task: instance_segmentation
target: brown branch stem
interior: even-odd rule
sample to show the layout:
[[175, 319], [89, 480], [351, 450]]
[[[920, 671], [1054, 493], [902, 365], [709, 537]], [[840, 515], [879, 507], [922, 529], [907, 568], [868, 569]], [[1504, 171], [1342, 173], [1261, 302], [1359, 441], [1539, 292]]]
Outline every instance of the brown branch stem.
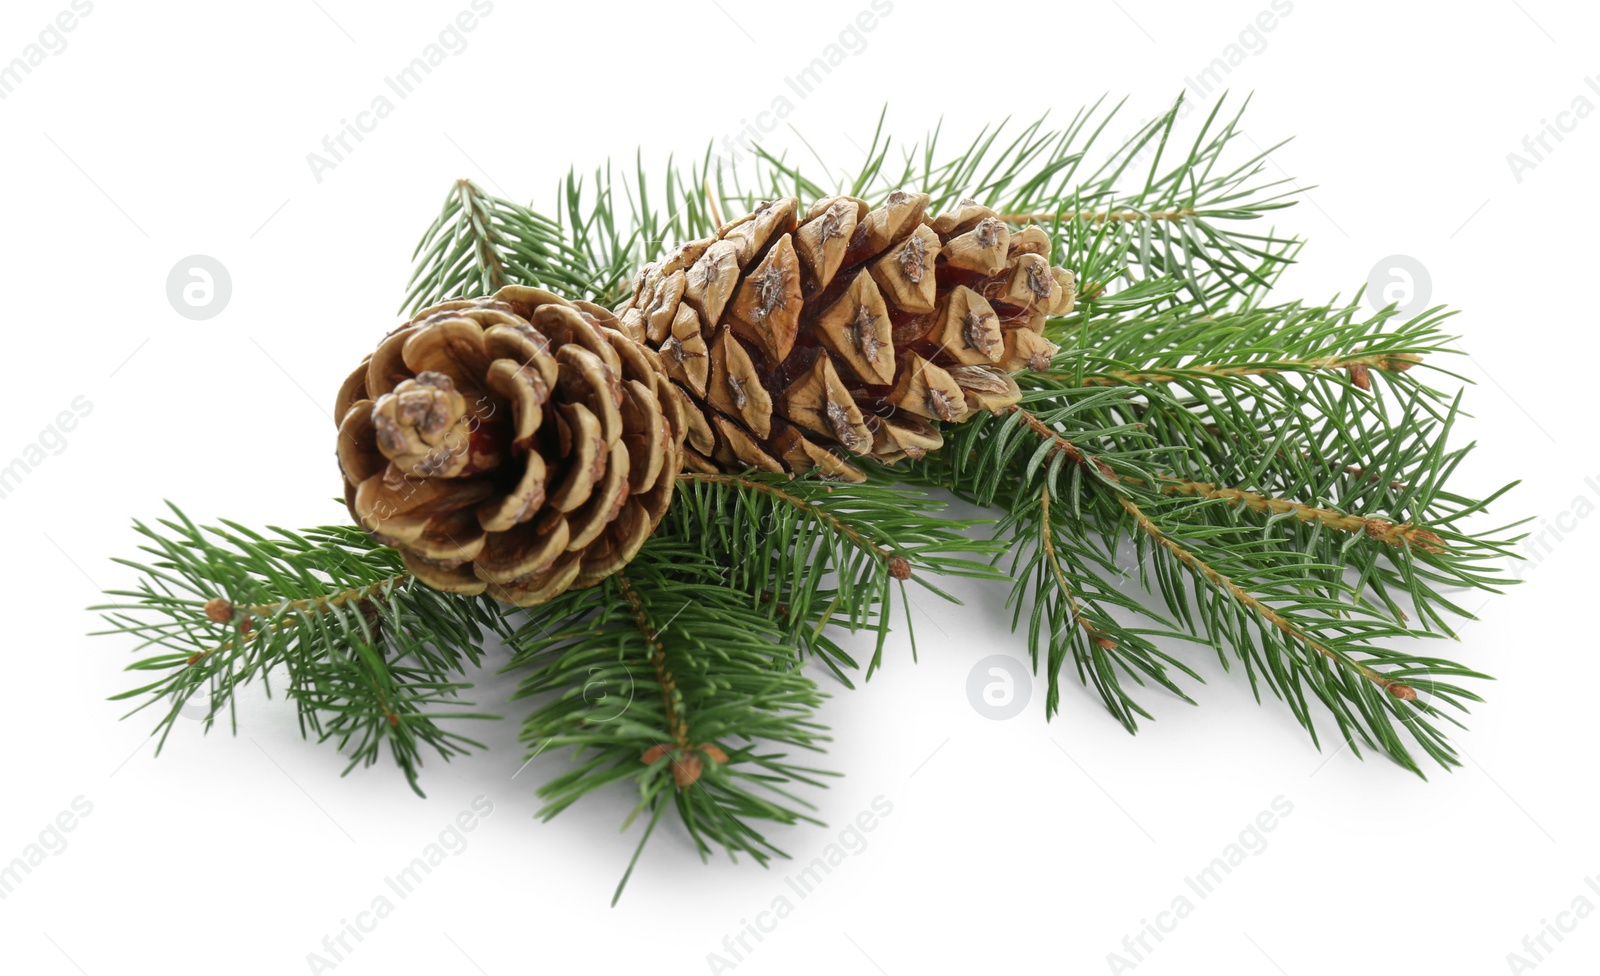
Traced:
[[623, 596], [631, 608], [636, 627], [652, 648], [650, 660], [662, 698], [668, 730], [679, 750], [688, 751], [690, 747], [687, 724], [678, 707], [679, 694], [674, 676], [667, 667], [664, 647], [657, 632], [650, 623], [642, 601], [626, 574], [618, 573], [616, 577]]
[[353, 588], [318, 597], [271, 605], [251, 606], [246, 612], [254, 615], [272, 618], [280, 613], [296, 613], [309, 610], [320, 612], [326, 608], [370, 601], [386, 589], [403, 585], [411, 579], [411, 575], [408, 571], [363, 587]]
[[1141, 529], [1157, 543], [1165, 548], [1184, 565], [1211, 585], [1223, 591], [1239, 604], [1259, 616], [1281, 632], [1340, 665], [1355, 669], [1361, 676], [1400, 700], [1416, 699], [1416, 691], [1410, 686], [1389, 678], [1333, 650], [1305, 633], [1271, 607], [1207, 563], [1191, 550], [1167, 536], [1132, 500], [1119, 496], [1119, 503]]
[[[403, 585], [412, 578], [411, 573], [402, 573], [363, 587], [351, 588], [322, 596], [274, 604], [253, 605], [243, 609], [232, 608], [230, 621], [239, 623], [244, 641], [256, 640], [261, 635], [297, 625], [302, 618], [298, 615], [306, 611], [320, 612], [349, 603], [367, 603], [385, 590]], [[229, 644], [225, 644], [189, 655], [186, 664], [191, 667]], [[255, 622], [259, 617], [270, 621], [270, 626], [256, 630]]]
[[[1164, 477], [1158, 487], [1162, 494], [1222, 501], [1229, 506], [1241, 505], [1252, 511], [1270, 514], [1291, 514], [1301, 522], [1317, 522], [1332, 530], [1365, 534], [1376, 541], [1398, 548], [1418, 548], [1439, 554], [1446, 551], [1443, 541], [1436, 534], [1409, 523], [1397, 523], [1388, 519], [1351, 515], [1339, 511], [1235, 488], [1219, 487], [1209, 483]], [[1149, 485], [1141, 479], [1124, 478], [1126, 484]]]
[[1068, 601], [1073, 619], [1080, 627], [1091, 642], [1103, 649], [1109, 650], [1117, 647], [1116, 643], [1104, 635], [1089, 621], [1082, 616], [1081, 608], [1060, 564], [1055, 548], [1050, 513], [1051, 498], [1048, 486], [1041, 486], [1040, 498], [1041, 504], [1041, 545], [1052, 572]]
[[1086, 454], [1068, 439], [1053, 429], [1036, 415], [1020, 406], [1015, 405], [1009, 408], [1010, 413], [1019, 417], [1024, 425], [1038, 435], [1053, 442], [1055, 451], [1064, 454], [1071, 462], [1092, 470], [1110, 481], [1119, 481], [1118, 476], [1101, 459]]

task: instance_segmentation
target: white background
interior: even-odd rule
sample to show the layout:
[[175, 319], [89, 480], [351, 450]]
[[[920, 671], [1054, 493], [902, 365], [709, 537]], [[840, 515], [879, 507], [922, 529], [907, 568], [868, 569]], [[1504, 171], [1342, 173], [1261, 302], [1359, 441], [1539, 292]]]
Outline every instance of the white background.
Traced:
[[[706, 957], [784, 893], [797, 905], [732, 971], [744, 973], [1111, 972], [1107, 956], [1185, 893], [1196, 907], [1136, 968], [1142, 974], [1503, 973], [1525, 937], [1573, 906], [1600, 865], [1593, 827], [1595, 638], [1590, 627], [1600, 481], [1591, 408], [1596, 364], [1593, 175], [1600, 157], [1600, 118], [1585, 118], [1518, 180], [1506, 156], [1591, 89], [1598, 12], [1553, 0], [1443, 5], [1295, 0], [1226, 81], [1255, 97], [1244, 128], [1262, 147], [1295, 136], [1271, 161], [1311, 190], [1278, 224], [1313, 240], [1281, 294], [1320, 299], [1354, 290], [1386, 254], [1421, 260], [1473, 358], [1456, 365], [1477, 381], [1460, 434], [1481, 444], [1459, 481], [1469, 493], [1526, 478], [1495, 515], [1547, 519], [1564, 537], [1521, 568], [1529, 583], [1487, 603], [1448, 652], [1498, 677], [1459, 737], [1466, 768], [1422, 781], [1386, 761], [1315, 749], [1278, 702], [1260, 706], [1204, 652], [1186, 651], [1208, 678], [1196, 709], [1148, 695], [1160, 719], [1130, 738], [1075, 685], [1053, 723], [1042, 720], [1042, 687], [1021, 718], [991, 722], [967, 703], [967, 673], [983, 654], [1023, 652], [1006, 628], [1002, 588], [967, 588], [967, 609], [920, 599], [921, 664], [898, 639], [873, 684], [827, 704], [841, 782], [818, 799], [831, 828], [780, 829], [774, 837], [804, 863], [879, 796], [894, 806], [856, 853], [802, 901], [783, 884], [791, 868], [699, 862], [676, 826], [654, 839], [618, 909], [606, 907], [634, 840], [617, 834], [627, 795], [596, 798], [543, 826], [532, 790], [564, 761], [543, 756], [521, 773], [513, 719], [485, 731], [491, 751], [426, 769], [424, 802], [387, 763], [340, 779], [341, 758], [298, 737], [289, 706], [250, 697], [237, 738], [184, 721], [161, 758], [152, 757], [146, 717], [118, 722], [129, 647], [98, 637], [84, 606], [131, 575], [108, 561], [136, 544], [127, 524], [175, 499], [197, 516], [297, 526], [339, 519], [329, 411], [340, 378], [394, 319], [415, 241], [457, 176], [546, 208], [566, 167], [699, 153], [787, 93], [794, 126], [838, 168], [854, 168], [886, 101], [892, 132], [914, 139], [943, 116], [950, 138], [1004, 117], [1065, 119], [1102, 92], [1132, 97], [1116, 137], [1156, 112], [1268, 9], [1264, 2], [921, 3], [897, 0], [856, 53], [804, 100], [784, 85], [867, 7], [853, 0], [576, 4], [498, 2], [453, 56], [319, 182], [306, 161], [468, 2], [95, 3], [66, 41], [0, 103], [5, 182], [0, 305], [7, 320], [0, 463], [21, 455], [79, 395], [94, 409], [0, 506], [7, 550], [0, 862], [16, 856], [80, 796], [93, 810], [0, 906], [0, 970], [21, 973], [293, 973], [480, 794], [494, 809], [453, 856], [337, 965], [337, 973], [714, 972]], [[177, 316], [164, 294], [169, 269], [190, 254], [213, 255], [232, 272], [232, 304], [208, 322]], [[1183, 885], [1279, 797], [1293, 806], [1254, 855], [1203, 901]], [[9, 0], [0, 11], [0, 63], [22, 53], [67, 0]], [[1574, 917], [1538, 973], [1593, 973], [1600, 958], [1600, 917]], [[498, 709], [511, 688], [490, 678], [477, 700]], [[770, 144], [804, 153], [793, 132], [777, 129]]]

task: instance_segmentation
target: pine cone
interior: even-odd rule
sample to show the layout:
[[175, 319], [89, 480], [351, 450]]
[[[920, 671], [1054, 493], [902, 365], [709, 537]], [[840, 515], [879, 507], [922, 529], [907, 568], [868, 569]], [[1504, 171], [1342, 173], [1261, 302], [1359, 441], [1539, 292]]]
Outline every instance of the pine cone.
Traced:
[[836, 450], [887, 462], [919, 457], [943, 444], [936, 422], [960, 422], [977, 410], [999, 411], [1017, 402], [1021, 392], [1009, 374], [1024, 367], [1044, 368], [1058, 348], [1041, 334], [1047, 317], [1070, 312], [1076, 295], [1073, 273], [1050, 266], [1051, 238], [1037, 225], [1014, 231], [993, 211], [969, 199], [936, 220], [926, 214], [930, 196], [897, 190], [875, 211], [857, 198], [838, 196], [818, 201], [801, 222], [794, 197], [771, 202], [640, 271], [631, 297], [616, 309], [626, 333], [660, 352], [668, 373], [690, 396], [685, 465], [708, 471], [751, 468], [859, 480], [864, 476]]
[[681, 464], [686, 411], [656, 355], [624, 336], [610, 311], [531, 288], [507, 286], [489, 298], [450, 301], [431, 307], [389, 335], [344, 383], [337, 398], [338, 454], [350, 513], [381, 542], [398, 549], [409, 571], [432, 588], [467, 594], [487, 592], [501, 601], [524, 606], [544, 602], [570, 588], [592, 585], [627, 564], [659, 522], [669, 503]]

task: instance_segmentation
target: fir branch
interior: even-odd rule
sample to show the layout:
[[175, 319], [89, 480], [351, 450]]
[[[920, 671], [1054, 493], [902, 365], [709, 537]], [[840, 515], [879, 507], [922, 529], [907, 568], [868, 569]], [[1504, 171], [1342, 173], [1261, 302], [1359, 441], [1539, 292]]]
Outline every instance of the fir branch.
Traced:
[[589, 253], [568, 244], [560, 224], [527, 208], [490, 195], [466, 179], [456, 181], [437, 216], [413, 251], [413, 269], [402, 311], [411, 314], [447, 298], [489, 295], [508, 283], [544, 287], [572, 297], [587, 297], [589, 281], [596, 277]]
[[844, 537], [853, 547], [887, 564], [893, 558], [887, 550], [869, 540], [867, 529], [852, 524], [815, 502], [794, 491], [785, 490], [776, 483], [746, 476], [693, 472], [685, 472], [679, 479], [713, 485], [734, 487], [755, 492], [787, 505], [826, 524], [828, 529]]
[[207, 731], [225, 713], [236, 728], [236, 692], [259, 680], [270, 697], [274, 674], [285, 680], [285, 694], [296, 703], [303, 735], [334, 743], [351, 759], [347, 771], [359, 764], [372, 765], [386, 748], [419, 794], [418, 773], [426, 749], [446, 759], [482, 745], [450, 728], [453, 719], [493, 717], [464, 710], [462, 671], [482, 660], [479, 645], [485, 633], [505, 630], [499, 607], [485, 600], [456, 598], [414, 585], [393, 550], [378, 546], [355, 527], [326, 527], [298, 533], [273, 528], [268, 536], [229, 522], [222, 527], [200, 527], [173, 507], [174, 518], [134, 527], [146, 540], [147, 561], [116, 560], [142, 574], [135, 589], [107, 591], [121, 601], [94, 607], [110, 627], [99, 634], [131, 635], [160, 652], [129, 665], [129, 670], [159, 673], [159, 678], [116, 696], [116, 700], [143, 699], [133, 712], [153, 707], [162, 713], [155, 730], [162, 746], [197, 694], [208, 696], [202, 726]]
[[1361, 389], [1370, 389], [1375, 370], [1392, 378], [1428, 360], [1429, 371], [1439, 372], [1436, 357], [1454, 353], [1453, 339], [1439, 328], [1449, 314], [1436, 308], [1403, 321], [1394, 307], [1366, 315], [1358, 297], [1355, 302], [1315, 304], [1296, 302], [1269, 306], [1251, 305], [1211, 312], [1197, 307], [1158, 309], [1141, 308], [1104, 315], [1095, 322], [1073, 315], [1052, 324], [1050, 335], [1066, 347], [1051, 368], [1029, 375], [1044, 382], [1083, 385], [1211, 384], [1259, 376], [1341, 374]]
[[1038, 415], [1018, 405], [1013, 405], [1006, 412], [1018, 418], [1020, 422], [1047, 444], [1048, 452], [1045, 456], [1060, 454], [1073, 464], [1093, 468], [1093, 474], [1116, 481], [1116, 475], [1105, 462], [1088, 455], [1070, 440], [1041, 419]]
[[[540, 787], [547, 820], [595, 790], [630, 781], [639, 790], [639, 802], [629, 820], [648, 812], [649, 818], [634, 855], [635, 863], [667, 806], [673, 807], [703, 857], [719, 846], [735, 857], [746, 853], [761, 863], [785, 855], [757, 829], [759, 823], [817, 822], [794, 791], [799, 786], [821, 787], [824, 772], [790, 762], [788, 750], [818, 751], [828, 738], [813, 716], [823, 696], [796, 667], [781, 630], [738, 591], [724, 584], [725, 569], [680, 540], [652, 537], [623, 574], [593, 588], [568, 592], [539, 608], [513, 636], [514, 657], [508, 668], [525, 674], [515, 697], [541, 700], [523, 725], [522, 738], [535, 754], [551, 747], [572, 747], [576, 766]], [[631, 862], [616, 891], [619, 899], [634, 866]]]
[[[1452, 376], [1439, 363], [1455, 351], [1438, 326], [1447, 315], [1436, 309], [1403, 321], [1392, 308], [1364, 316], [1356, 304], [1289, 305], [1240, 308], [1213, 316], [1181, 309], [1115, 319], [1067, 334], [1068, 344], [1049, 371], [1019, 377], [1034, 399], [1056, 400], [1109, 366], [1145, 372], [1178, 371], [1179, 375], [1120, 384], [1130, 395], [1109, 405], [1101, 422], [1122, 421], [1138, 434], [1111, 434], [1120, 446], [1134, 451], [1164, 444], [1166, 463], [1140, 462], [1134, 476], [1220, 485], [1308, 507], [1265, 514], [1267, 527], [1315, 508], [1397, 525], [1413, 524], [1432, 548], [1426, 561], [1391, 557], [1340, 543], [1338, 531], [1291, 531], [1292, 544], [1324, 566], [1354, 568], [1364, 595], [1388, 607], [1393, 618], [1406, 620], [1405, 599], [1427, 627], [1453, 632], [1448, 616], [1470, 616], [1441, 592], [1442, 585], [1493, 589], [1508, 580], [1493, 564], [1513, 554], [1504, 528], [1465, 534], [1456, 527], [1463, 518], [1482, 511], [1510, 485], [1478, 501], [1444, 490], [1443, 482], [1472, 448], [1447, 446], [1460, 403], [1428, 385], [1425, 375]], [[1292, 367], [1352, 355], [1378, 358], [1395, 367], [1341, 373]], [[1237, 524], [1233, 517], [1216, 508], [1205, 516], [1220, 524]], [[1193, 370], [1195, 362], [1220, 363], [1221, 369]], [[1327, 568], [1319, 576], [1335, 579], [1340, 570]]]
[[[1020, 574], [1010, 600], [1019, 616], [1031, 595], [1034, 603], [1028, 637], [1035, 668], [1039, 670], [1039, 653], [1042, 647], [1048, 655], [1043, 669], [1048, 676], [1046, 711], [1050, 716], [1059, 708], [1060, 688], [1059, 675], [1068, 652], [1074, 658], [1080, 680], [1094, 686], [1114, 716], [1130, 731], [1137, 730], [1135, 715], [1150, 716], [1121, 684], [1124, 675], [1142, 686], [1146, 678], [1183, 700], [1193, 703], [1168, 672], [1169, 668], [1198, 681], [1198, 674], [1175, 658], [1159, 650], [1150, 638], [1191, 639], [1160, 619], [1161, 629], [1136, 629], [1121, 624], [1110, 613], [1108, 607], [1136, 608], [1107, 579], [1114, 567], [1106, 557], [1068, 541], [1081, 534], [1070, 520], [1052, 518], [1052, 489], [1048, 481], [1039, 488], [1037, 509], [1014, 512], [1019, 530], [1036, 519], [1037, 544], [1031, 550], [1041, 567], [1034, 575], [1032, 593], [1028, 589], [1029, 574]], [[1047, 621], [1052, 629], [1047, 635], [1041, 624]], [[1028, 545], [1019, 545], [1019, 562]]]
[[1223, 591], [1243, 608], [1256, 615], [1291, 639], [1341, 665], [1351, 668], [1363, 677], [1401, 700], [1414, 700], [1417, 696], [1414, 688], [1386, 677], [1336, 651], [1307, 634], [1287, 617], [1208, 563], [1195, 552], [1169, 536], [1132, 500], [1124, 496], [1118, 498], [1118, 502], [1134, 521], [1136, 525], [1156, 543], [1166, 549], [1183, 565], [1206, 583]]
[[853, 485], [752, 473], [742, 475], [684, 474], [680, 479], [678, 496], [656, 536], [684, 542], [727, 569], [725, 584], [739, 590], [786, 630], [798, 653], [818, 657], [848, 687], [858, 663], [829, 632], [837, 628], [853, 633], [866, 628], [874, 637], [874, 649], [865, 673], [870, 677], [882, 663], [883, 647], [891, 627], [893, 586], [899, 585], [910, 639], [916, 649], [905, 582], [950, 599], [933, 581], [938, 576], [997, 578], [991, 563], [1001, 550], [992, 540], [970, 538], [970, 530], [986, 523], [940, 517], [941, 502], [899, 487], [872, 483]]
[[[349, 588], [318, 597], [238, 608], [223, 597], [213, 597], [202, 610], [214, 622], [234, 625], [246, 640], [255, 640], [279, 630], [293, 627], [331, 609], [353, 604], [361, 607], [369, 622], [373, 619], [368, 610], [390, 590], [406, 585], [413, 578], [409, 572], [402, 572], [368, 585]], [[192, 666], [225, 646], [196, 652], [189, 657], [187, 664]], [[264, 629], [256, 629], [256, 621], [263, 618], [267, 621]]]
[[[1189, 627], [1209, 636], [1224, 664], [1226, 647], [1243, 663], [1259, 698], [1260, 682], [1286, 702], [1315, 742], [1318, 737], [1308, 702], [1314, 696], [1335, 720], [1345, 741], [1359, 754], [1358, 741], [1386, 752], [1398, 763], [1422, 775], [1410, 748], [1419, 746], [1441, 765], [1457, 765], [1456, 755], [1432, 720], [1458, 721], [1435, 705], [1444, 704], [1459, 710], [1479, 697], [1454, 683], [1458, 679], [1488, 677], [1454, 662], [1386, 648], [1382, 641], [1418, 636], [1376, 609], [1352, 600], [1350, 591], [1327, 581], [1314, 593], [1301, 580], [1322, 569], [1301, 554], [1266, 540], [1250, 543], [1241, 536], [1167, 515], [1160, 524], [1129, 497], [1117, 499], [1153, 550], [1140, 545], [1141, 555], [1154, 556], [1155, 573], [1168, 606]], [[1179, 583], [1186, 573], [1199, 587], [1191, 597]]]
[[[1482, 676], [1451, 662], [1383, 650], [1374, 641], [1411, 636], [1391, 599], [1380, 599], [1383, 612], [1360, 599], [1364, 589], [1381, 594], [1384, 579], [1402, 580], [1424, 606], [1437, 594], [1417, 576], [1417, 554], [1433, 569], [1465, 565], [1495, 547], [1441, 525], [1438, 533], [1399, 521], [1352, 517], [1271, 499], [1204, 492], [1196, 481], [1172, 481], [1151, 470], [1152, 463], [1187, 455], [1186, 445], [1162, 448], [1147, 424], [1108, 424], [1142, 401], [1141, 391], [1051, 387], [1030, 395], [1045, 411], [1015, 407], [1003, 421], [978, 420], [978, 430], [958, 432], [932, 468], [979, 502], [997, 503], [1011, 510], [1005, 526], [1033, 526], [1052, 517], [1052, 499], [1064, 493], [1071, 501], [1078, 532], [1103, 534], [1110, 554], [1126, 522], [1155, 546], [1154, 581], [1174, 617], [1221, 652], [1231, 646], [1251, 675], [1284, 699], [1315, 738], [1307, 694], [1323, 702], [1348, 741], [1378, 746], [1412, 770], [1419, 770], [1397, 725], [1443, 765], [1455, 758], [1431, 720], [1442, 716], [1432, 702], [1460, 705], [1477, 697], [1453, 684], [1456, 678]], [[1108, 559], [1101, 567], [1087, 566], [1066, 585], [1036, 576], [1012, 598], [1047, 602], [1116, 568]], [[1114, 713], [1130, 728], [1137, 708], [1110, 670], [1080, 667]], [[1071, 617], [1057, 613], [1058, 628], [1043, 644], [1051, 650], [1045, 669], [1053, 681], [1072, 639], [1058, 625]], [[1185, 576], [1217, 597], [1202, 599], [1196, 612]], [[1355, 523], [1362, 527], [1345, 546], [1327, 541]], [[1363, 694], [1351, 681], [1385, 690], [1389, 702]], [[1374, 568], [1378, 549], [1395, 561], [1388, 573]], [[1346, 582], [1341, 569], [1349, 563], [1362, 568], [1356, 584]], [[1169, 626], [1135, 603], [1122, 608]], [[1431, 544], [1394, 546], [1396, 536]], [[1029, 643], [1040, 647], [1039, 627], [1032, 626]], [[1259, 516], [1259, 531], [1238, 520]], [[1017, 443], [1017, 433], [1025, 433], [1036, 446]]]
[[[1082, 436], [1064, 437], [1050, 423], [1024, 410], [997, 416], [981, 415], [947, 431], [944, 449], [914, 465], [889, 469], [907, 480], [940, 485], [975, 503], [1007, 512], [996, 531], [1008, 557], [1014, 628], [1027, 616], [1026, 640], [1036, 669], [1047, 678], [1046, 711], [1052, 715], [1060, 706], [1060, 674], [1070, 657], [1083, 681], [1094, 686], [1114, 715], [1132, 732], [1138, 717], [1148, 715], [1124, 682], [1153, 683], [1183, 700], [1190, 700], [1177, 682], [1180, 674], [1199, 680], [1193, 670], [1157, 646], [1156, 639], [1193, 640], [1121, 588], [1127, 572], [1117, 565], [1115, 551], [1084, 526], [1109, 524], [1107, 501], [1087, 486], [1112, 474], [1106, 458], [1079, 448], [1079, 443], [1131, 430], [1081, 427]], [[1058, 406], [1055, 414], [1079, 413], [1084, 419], [1103, 410], [1106, 402], [1127, 399], [1126, 390], [1078, 390], [1078, 402]]]

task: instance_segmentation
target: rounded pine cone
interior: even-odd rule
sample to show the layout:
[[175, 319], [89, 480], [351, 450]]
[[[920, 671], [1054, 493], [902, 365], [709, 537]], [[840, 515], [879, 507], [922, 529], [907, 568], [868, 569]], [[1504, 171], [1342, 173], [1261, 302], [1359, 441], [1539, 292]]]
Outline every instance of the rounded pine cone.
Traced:
[[858, 480], [863, 476], [840, 452], [892, 463], [904, 457], [919, 458], [943, 444], [938, 422], [960, 422], [978, 410], [1001, 411], [1021, 399], [1012, 371], [1045, 368], [1058, 348], [1042, 335], [1047, 317], [1069, 313], [1075, 301], [1073, 273], [1050, 265], [1051, 239], [1038, 225], [1013, 230], [995, 211], [968, 199], [937, 219], [927, 214], [929, 194], [894, 191], [880, 209], [845, 195], [820, 200], [801, 218], [794, 197], [770, 202], [641, 270], [631, 297], [616, 309], [626, 333], [660, 352], [669, 375], [690, 398], [685, 464], [702, 471], [755, 469]]
[[571, 303], [540, 289], [507, 286], [489, 298], [448, 301], [425, 310], [386, 337], [343, 385], [337, 398], [338, 453], [349, 511], [377, 540], [398, 550], [415, 578], [436, 589], [467, 594], [488, 593], [501, 601], [524, 606], [542, 603], [573, 587], [592, 585], [626, 565], [654, 529], [669, 505], [682, 460], [685, 408], [656, 355], [625, 336], [610, 311], [585, 303]]

